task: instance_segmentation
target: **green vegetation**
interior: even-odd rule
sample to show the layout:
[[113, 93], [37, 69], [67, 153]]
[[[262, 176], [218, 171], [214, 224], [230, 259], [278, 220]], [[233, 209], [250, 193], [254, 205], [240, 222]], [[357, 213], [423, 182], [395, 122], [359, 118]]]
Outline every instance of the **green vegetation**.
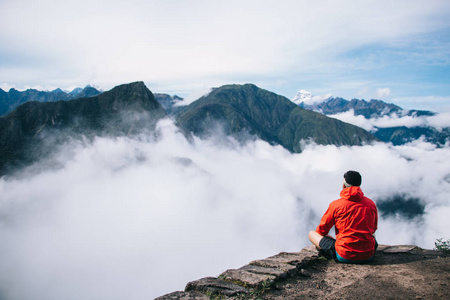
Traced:
[[215, 89], [209, 94], [201, 98], [185, 108], [177, 114], [177, 125], [187, 132], [192, 132], [197, 135], [204, 136], [214, 135], [216, 127], [220, 126], [224, 133], [233, 135], [239, 140], [247, 134], [254, 135], [272, 144], [278, 144], [292, 152], [301, 152], [300, 140], [310, 139], [319, 144], [350, 145], [360, 145], [377, 139], [373, 135], [360, 128], [323, 115], [319, 113], [303, 109], [284, 97], [257, 87], [251, 84], [243, 85], [227, 85]]
[[446, 241], [441, 238], [442, 239], [437, 239], [437, 241], [435, 243], [435, 250], [440, 251], [446, 254], [450, 254], [450, 240], [446, 240]]
[[[8, 174], [8, 170], [16, 169], [48, 156], [50, 151], [63, 143], [69, 135], [76, 140], [101, 136], [119, 136], [136, 134], [142, 131], [151, 132], [155, 129], [157, 121], [166, 116], [166, 112], [142, 81], [115, 87], [111, 90], [95, 96], [68, 101], [46, 102], [29, 101], [17, 108], [6, 116], [0, 118], [0, 175]], [[186, 107], [180, 108], [174, 116], [181, 131], [187, 134], [192, 133], [200, 137], [213, 136], [221, 131], [226, 135], [232, 135], [240, 141], [245, 141], [257, 137], [269, 143], [282, 146], [292, 152], [302, 152], [300, 140], [311, 140], [318, 144], [349, 145], [361, 145], [376, 139], [372, 134], [360, 128], [299, 107], [287, 98], [249, 84], [244, 85], [229, 85], [220, 87]]]
[[237, 297], [237, 299], [242, 300], [258, 300], [268, 291], [269, 291], [273, 283], [274, 282], [270, 280], [266, 280], [260, 285], [254, 288], [251, 288], [248, 294], [242, 294]]
[[374, 134], [376, 137], [385, 142], [391, 142], [395, 145], [402, 145], [408, 142], [418, 139], [422, 136], [425, 136], [427, 141], [440, 145], [445, 145], [446, 142], [450, 135], [450, 128], [445, 128], [438, 130], [434, 128], [428, 127], [413, 127], [409, 128], [404, 126], [400, 127], [379, 128]]
[[212, 300], [223, 300], [227, 298], [225, 296], [220, 294], [216, 294], [210, 289], [208, 289], [206, 293], [207, 296]]
[[0, 176], [6, 174], [10, 170], [30, 164], [49, 155], [51, 151], [68, 140], [69, 135], [73, 138], [82, 140], [86, 137], [91, 138], [97, 136], [120, 136], [136, 134], [143, 130], [153, 130], [158, 120], [165, 117], [166, 113], [160, 104], [155, 99], [153, 95], [141, 81], [129, 84], [118, 86], [109, 91], [96, 96], [68, 101], [44, 102], [30, 101], [21, 105], [6, 116], [0, 118]]

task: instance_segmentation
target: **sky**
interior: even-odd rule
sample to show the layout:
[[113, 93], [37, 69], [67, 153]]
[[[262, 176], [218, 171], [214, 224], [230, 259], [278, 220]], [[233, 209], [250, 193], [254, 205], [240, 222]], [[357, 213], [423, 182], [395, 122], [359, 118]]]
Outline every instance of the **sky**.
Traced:
[[297, 0], [256, 1], [174, 0], [149, 1], [85, 0], [0, 0], [0, 88], [7, 90], [12, 87], [20, 90], [31, 88], [50, 90], [57, 88], [68, 90], [90, 84], [104, 90], [128, 82], [143, 81], [151, 91], [186, 97], [193, 93], [225, 84], [251, 83], [292, 99], [300, 88], [309, 91], [314, 95], [331, 95], [348, 99], [380, 99], [408, 109], [450, 110], [450, 2], [446, 0], [307, 1]]

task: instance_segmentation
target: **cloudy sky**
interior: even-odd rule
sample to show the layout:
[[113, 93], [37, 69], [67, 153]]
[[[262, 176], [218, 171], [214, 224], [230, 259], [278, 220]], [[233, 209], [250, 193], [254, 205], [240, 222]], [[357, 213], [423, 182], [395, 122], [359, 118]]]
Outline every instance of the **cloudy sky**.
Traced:
[[346, 98], [370, 99], [375, 98], [395, 103], [405, 108], [441, 109], [450, 107], [450, 4], [448, 0], [425, 0], [328, 1], [280, 0], [273, 1], [157, 0], [146, 1], [88, 0], [0, 0], [0, 88], [68, 89], [89, 84], [105, 90], [119, 84], [141, 80], [153, 91], [186, 96], [195, 91], [230, 83], [252, 83], [292, 99], [299, 89], [305, 89], [316, 95], [329, 94]]

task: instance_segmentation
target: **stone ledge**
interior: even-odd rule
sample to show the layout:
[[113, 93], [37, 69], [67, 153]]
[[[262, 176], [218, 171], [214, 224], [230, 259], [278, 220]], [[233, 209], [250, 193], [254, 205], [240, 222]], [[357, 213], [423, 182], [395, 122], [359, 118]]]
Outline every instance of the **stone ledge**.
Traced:
[[[235, 297], [244, 294], [248, 294], [252, 289], [273, 284], [279, 280], [295, 275], [300, 274], [307, 277], [311, 275], [306, 271], [302, 269], [313, 261], [318, 258], [318, 252], [314, 246], [304, 247], [300, 252], [289, 253], [287, 252], [282, 252], [276, 255], [263, 259], [255, 260], [244, 266], [238, 269], [231, 269], [224, 272], [217, 277], [208, 277], [193, 281], [187, 284], [184, 292], [175, 292], [156, 298], [158, 300], [197, 300], [210, 299], [210, 295], [222, 295], [228, 297]], [[377, 251], [392, 254], [406, 253], [421, 249], [413, 245], [379, 245]]]
[[177, 291], [179, 292], [174, 292], [154, 299], [157, 300], [208, 300], [211, 298], [210, 297], [204, 294], [197, 292], [185, 292]]
[[277, 276], [271, 275], [251, 272], [251, 269], [247, 270], [237, 269], [239, 270], [231, 269], [221, 274], [219, 277], [220, 278], [228, 282], [234, 283], [244, 287], [255, 288], [262, 285], [267, 284], [272, 284], [276, 277]]
[[250, 272], [256, 274], [272, 275], [276, 277], [280, 277], [282, 278], [286, 277], [286, 273], [279, 269], [275, 268], [261, 267], [262, 266], [252, 265], [248, 264], [238, 269]]
[[256, 288], [270, 285], [278, 280], [283, 279], [296, 274], [313, 259], [318, 257], [318, 252], [313, 245], [302, 249], [300, 252], [293, 253], [283, 252], [265, 259], [256, 260], [238, 269], [230, 269], [222, 273], [218, 278], [214, 277], [208, 277], [193, 281], [187, 284], [184, 292], [175, 292], [156, 298], [158, 300], [194, 300], [209, 299], [209, 295], [223, 295], [229, 297], [233, 297], [242, 294], [248, 294], [252, 288]]
[[[388, 246], [381, 250], [384, 253], [407, 253], [420, 248], [414, 245], [396, 245], [394, 246]], [[385, 245], [384, 245], [382, 246], [387, 246]]]
[[246, 288], [240, 285], [230, 282], [214, 277], [207, 277], [194, 281], [190, 282], [186, 285], [185, 292], [193, 291], [205, 293], [215, 295], [236, 296], [240, 294], [245, 294], [249, 292]]

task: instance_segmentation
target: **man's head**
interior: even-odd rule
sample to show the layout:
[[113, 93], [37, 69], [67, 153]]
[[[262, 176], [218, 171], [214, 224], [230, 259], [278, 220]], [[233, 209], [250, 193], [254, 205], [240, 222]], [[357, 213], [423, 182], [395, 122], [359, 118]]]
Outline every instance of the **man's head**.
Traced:
[[352, 171], [350, 170], [344, 174], [344, 185], [345, 187], [356, 186], [360, 186], [362, 181], [362, 178], [360, 174], [356, 171]]

